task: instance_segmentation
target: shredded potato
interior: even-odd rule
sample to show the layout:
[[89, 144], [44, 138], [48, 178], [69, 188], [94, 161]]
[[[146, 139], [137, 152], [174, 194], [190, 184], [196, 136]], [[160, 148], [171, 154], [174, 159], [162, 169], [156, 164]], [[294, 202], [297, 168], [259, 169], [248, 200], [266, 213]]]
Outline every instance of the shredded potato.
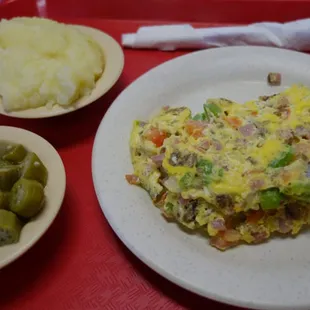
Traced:
[[0, 93], [5, 111], [17, 111], [44, 106], [51, 107], [55, 105], [68, 106], [82, 96], [89, 94], [95, 86], [96, 81], [102, 74], [104, 67], [104, 57], [100, 48], [92, 38], [81, 32], [75, 27], [40, 18], [16, 18], [9, 20], [1, 20], [0, 25]]

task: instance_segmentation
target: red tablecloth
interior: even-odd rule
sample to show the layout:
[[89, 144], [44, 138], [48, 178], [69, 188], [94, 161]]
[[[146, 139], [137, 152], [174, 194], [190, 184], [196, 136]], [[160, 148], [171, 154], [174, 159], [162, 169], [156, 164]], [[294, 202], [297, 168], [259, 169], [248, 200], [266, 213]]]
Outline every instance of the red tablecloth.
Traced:
[[[94, 137], [99, 124], [107, 109], [117, 95], [132, 81], [151, 68], [185, 52], [170, 52], [125, 50], [125, 69], [120, 79], [113, 89], [96, 103], [68, 115], [50, 119], [38, 120], [19, 120], [0, 116], [0, 124], [28, 129], [46, 138], [59, 152], [63, 160], [67, 174], [67, 191], [62, 208], [53, 225], [37, 244], [28, 252], [14, 263], [0, 271], [0, 309], [54, 310], [71, 309], [77, 310], [82, 309], [185, 309], [192, 308], [229, 310], [233, 308], [196, 296], [182, 289], [162, 278], [143, 264], [128, 251], [114, 234], [103, 215], [94, 192], [91, 173], [91, 156]], [[137, 30], [137, 22], [89, 20], [75, 20], [74, 22], [96, 27], [108, 33], [119, 41], [121, 33]]]

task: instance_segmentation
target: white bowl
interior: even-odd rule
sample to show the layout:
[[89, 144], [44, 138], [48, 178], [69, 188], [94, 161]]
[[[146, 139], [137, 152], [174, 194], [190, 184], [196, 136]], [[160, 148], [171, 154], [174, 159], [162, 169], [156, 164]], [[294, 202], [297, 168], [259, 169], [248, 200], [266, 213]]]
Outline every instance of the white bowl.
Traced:
[[46, 231], [49, 228], [59, 211], [63, 201], [66, 185], [66, 176], [64, 166], [59, 155], [50, 143], [41, 137], [29, 131], [13, 127], [0, 126], [0, 141], [5, 141], [22, 144], [27, 149], [36, 153], [45, 165], [48, 171], [48, 179], [45, 191], [46, 202], [42, 211], [34, 218], [25, 225], [22, 230], [19, 242], [17, 243], [0, 247], [0, 268], [4, 267], [19, 257], [32, 247]]
[[63, 107], [59, 105], [56, 105], [51, 109], [46, 108], [45, 106], [33, 109], [29, 109], [21, 111], [6, 112], [2, 104], [0, 104], [0, 114], [17, 118], [27, 118], [31, 119], [52, 117], [72, 112], [84, 107], [92, 103], [109, 91], [112, 86], [116, 83], [122, 72], [124, 64], [124, 55], [121, 47], [113, 38], [100, 30], [84, 26], [74, 26], [94, 39], [98, 43], [101, 48], [105, 58], [105, 67], [102, 75], [98, 80], [95, 87], [91, 93], [87, 96], [82, 97], [68, 107]]

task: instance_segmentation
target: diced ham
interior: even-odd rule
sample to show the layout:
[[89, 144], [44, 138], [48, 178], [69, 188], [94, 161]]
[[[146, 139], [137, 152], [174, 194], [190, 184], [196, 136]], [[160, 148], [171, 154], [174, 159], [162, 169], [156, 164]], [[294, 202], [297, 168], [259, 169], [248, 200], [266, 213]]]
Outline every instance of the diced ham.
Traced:
[[252, 190], [257, 190], [263, 187], [264, 185], [264, 180], [260, 179], [255, 179], [250, 181], [250, 186]]
[[267, 79], [268, 83], [273, 86], [277, 86], [281, 84], [281, 82], [282, 78], [280, 73], [276, 73], [272, 72], [268, 74]]
[[258, 243], [262, 242], [268, 238], [268, 233], [265, 231], [260, 231], [258, 232], [254, 232], [253, 231], [252, 236], [254, 239], [254, 243]]
[[255, 126], [252, 124], [249, 124], [239, 127], [239, 130], [242, 135], [246, 137], [252, 136], [255, 130]]
[[201, 141], [196, 148], [198, 151], [199, 149], [199, 151], [204, 153], [205, 152], [209, 149], [210, 145], [210, 141], [206, 140], [202, 141]]
[[283, 233], [284, 234], [285, 234], [291, 231], [292, 227], [292, 223], [291, 220], [285, 219], [279, 219], [279, 232]]
[[214, 141], [213, 139], [212, 144], [215, 148], [218, 152], [219, 151], [222, 150], [223, 146], [222, 145], [219, 141], [215, 140]]
[[306, 139], [310, 139], [310, 129], [306, 128], [303, 126], [297, 126], [295, 130], [295, 135], [297, 135], [299, 137]]
[[187, 204], [189, 201], [188, 199], [185, 199], [180, 195], [178, 200], [179, 204], [183, 206]]
[[161, 166], [164, 159], [165, 155], [166, 154], [162, 153], [158, 155], [156, 155], [151, 157], [152, 160], [158, 167]]
[[225, 223], [223, 219], [216, 219], [212, 221], [211, 224], [213, 228], [219, 231], [223, 231], [226, 230]]

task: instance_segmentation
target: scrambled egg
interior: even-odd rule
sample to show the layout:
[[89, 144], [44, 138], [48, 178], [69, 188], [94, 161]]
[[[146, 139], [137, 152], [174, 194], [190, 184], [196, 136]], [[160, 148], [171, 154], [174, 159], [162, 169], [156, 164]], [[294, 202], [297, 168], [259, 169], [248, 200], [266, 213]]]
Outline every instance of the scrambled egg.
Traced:
[[275, 232], [285, 234], [297, 234], [303, 226], [309, 223], [310, 217], [308, 206], [310, 199], [310, 172], [308, 164], [310, 159], [310, 89], [302, 85], [295, 85], [281, 93], [271, 96], [263, 96], [242, 105], [223, 98], [206, 100], [203, 112], [194, 116], [187, 107], [175, 108], [164, 107], [159, 114], [148, 122], [135, 121], [132, 131], [130, 145], [134, 174], [125, 176], [131, 184], [139, 185], [148, 191], [155, 204], [162, 210], [164, 216], [176, 221], [190, 229], [203, 230], [209, 235], [211, 245], [223, 250], [241, 243], [259, 243], [268, 239]]

